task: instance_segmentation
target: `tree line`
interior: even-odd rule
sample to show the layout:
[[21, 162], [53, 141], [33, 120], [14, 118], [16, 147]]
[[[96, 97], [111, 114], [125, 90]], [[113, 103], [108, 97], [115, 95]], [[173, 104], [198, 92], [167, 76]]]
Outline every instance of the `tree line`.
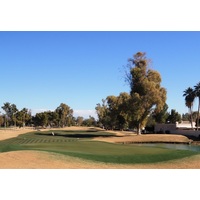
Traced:
[[181, 116], [174, 108], [168, 113], [168, 105], [166, 104], [167, 92], [165, 88], [161, 86], [162, 79], [159, 72], [150, 68], [151, 60], [146, 57], [146, 53], [142, 52], [137, 52], [128, 62], [125, 73], [125, 82], [130, 86], [130, 92], [121, 92], [118, 96], [110, 95], [103, 99], [101, 103], [96, 104], [95, 110], [98, 116], [97, 122], [94, 117], [90, 116], [87, 120], [80, 116], [76, 118], [73, 115], [73, 110], [67, 104], [62, 103], [53, 111], [47, 111], [38, 113], [34, 116], [31, 115], [31, 111], [29, 109], [25, 108], [18, 110], [15, 104], [12, 104], [6, 101], [2, 107], [5, 113], [0, 115], [0, 126], [8, 127], [9, 126], [17, 126], [22, 127], [26, 126], [45, 127], [60, 127], [76, 125], [81, 126], [99, 126], [108, 129], [118, 129], [122, 130], [129, 129], [137, 129], [137, 133], [140, 134], [144, 127], [152, 129], [156, 123], [174, 123], [179, 122], [184, 119], [188, 119], [188, 115], [192, 123], [194, 114], [192, 110], [194, 99], [198, 97], [199, 101], [197, 116], [197, 121], [199, 124], [200, 100], [200, 82], [193, 89], [189, 87], [184, 93], [186, 105], [189, 109], [189, 112]]
[[[189, 110], [188, 114], [189, 112], [189, 120], [191, 123], [191, 127], [194, 128], [192, 122], [196, 122], [197, 131], [199, 128], [200, 120], [199, 116], [200, 110], [200, 82], [198, 83], [192, 88], [193, 87], [188, 87], [187, 89], [183, 91], [183, 95], [185, 98], [185, 104], [188, 108]], [[198, 99], [198, 107], [197, 112], [193, 112], [193, 107], [195, 99]]]
[[1, 107], [5, 113], [0, 115], [0, 126], [3, 127], [23, 127], [27, 126], [38, 127], [62, 127], [75, 125], [82, 126], [96, 126], [96, 121], [94, 117], [91, 116], [87, 119], [82, 118], [84, 117], [78, 116], [76, 119], [73, 115], [73, 109], [70, 108], [67, 104], [63, 103], [62, 103], [53, 111], [47, 111], [38, 113], [37, 112], [35, 116], [32, 116], [31, 110], [26, 108], [24, 108], [20, 110], [18, 110], [17, 106], [8, 102], [7, 102]]

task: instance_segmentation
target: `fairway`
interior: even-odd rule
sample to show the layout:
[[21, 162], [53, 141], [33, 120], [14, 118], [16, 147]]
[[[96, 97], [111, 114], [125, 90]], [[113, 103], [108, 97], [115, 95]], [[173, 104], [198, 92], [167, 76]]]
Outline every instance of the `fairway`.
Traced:
[[77, 131], [55, 130], [50, 131], [40, 132], [40, 131], [23, 134], [15, 138], [0, 141], [0, 152], [5, 152], [23, 150], [31, 150], [51, 152], [84, 159], [88, 160], [101, 162], [106, 163], [130, 164], [149, 163], [153, 163], [172, 160], [175, 159], [179, 159], [199, 154], [198, 152], [189, 151], [185, 150], [178, 150], [162, 148], [154, 147], [146, 147], [136, 146], [129, 144], [118, 144], [96, 141], [92, 140], [93, 138], [102, 137], [109, 138], [116, 135], [113, 133], [106, 132], [94, 130], [92, 131]]

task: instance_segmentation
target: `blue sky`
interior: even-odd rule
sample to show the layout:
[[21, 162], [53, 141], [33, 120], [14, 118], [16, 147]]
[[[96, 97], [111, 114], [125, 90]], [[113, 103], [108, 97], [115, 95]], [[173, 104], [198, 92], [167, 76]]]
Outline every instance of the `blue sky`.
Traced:
[[[0, 32], [0, 96], [0, 108], [4, 102], [8, 101], [17, 105], [19, 109], [23, 107], [31, 108], [34, 112], [46, 109], [55, 109], [61, 102], [65, 102], [79, 114], [87, 116], [92, 113], [96, 104], [108, 95], [117, 95], [123, 91], [129, 91], [129, 87], [123, 84], [122, 66], [127, 64], [127, 59], [138, 51], [144, 51], [153, 62], [152, 68], [160, 72], [163, 80], [162, 85], [167, 91], [169, 109], [173, 108], [180, 112], [187, 112], [182, 95], [184, 90], [200, 81], [199, 75], [200, 43], [200, 32], [168, 32], [172, 31], [200, 31], [199, 14], [199, 0], [180, 1], [170, 0], [165, 1], [151, 0], [144, 0], [140, 1], [128, 0], [119, 1], [107, 0], [96, 1], [90, 0], [83, 1], [79, 0], [41, 0], [10, 0], [0, 2], [0, 31], [37, 31], [20, 33], [10, 32]], [[159, 190], [165, 192], [165, 186], [169, 187], [167, 179], [172, 177], [165, 173], [153, 174], [149, 170], [144, 176], [144, 171], [125, 171], [124, 177], [130, 177], [130, 172], [136, 183], [147, 177], [154, 183], [161, 182]], [[133, 194], [126, 187], [120, 187], [120, 191], [115, 194], [104, 191], [103, 196], [109, 197], [125, 195], [129, 198]], [[185, 188], [184, 181], [180, 181], [182, 177], [191, 182], [191, 170], [186, 178], [185, 173], [173, 180], [172, 189], [179, 185], [181, 189]], [[42, 30], [47, 31], [53, 30], [58, 31], [131, 31], [122, 33], [114, 32], [96, 32], [92, 33], [72, 32], [61, 33], [37, 32]], [[109, 185], [114, 185], [113, 189], [119, 186], [115, 180], [116, 174], [104, 171], [106, 180], [110, 180]], [[144, 194], [139, 186], [133, 195], [141, 198], [141, 194], [149, 196], [149, 192]], [[94, 183], [94, 174], [87, 174], [87, 184]], [[9, 180], [8, 177], [13, 178], [13, 174], [4, 172], [0, 175], [5, 176], [5, 181]], [[21, 188], [21, 184], [14, 184], [14, 196]], [[74, 180], [74, 175], [71, 171], [66, 175], [67, 180]], [[61, 190], [54, 187], [55, 194], [63, 197]], [[104, 175], [98, 171], [95, 175], [95, 179]], [[81, 184], [81, 198], [86, 190]], [[43, 171], [39, 175], [45, 175], [42, 180], [49, 180]], [[20, 175], [21, 183], [28, 181]], [[180, 192], [172, 194], [180, 198]], [[50, 194], [49, 199], [53, 199], [55, 195]], [[94, 191], [99, 182], [95, 182], [95, 186]], [[31, 188], [29, 183], [27, 188], [25, 184], [26, 189]], [[69, 191], [75, 191], [72, 186]], [[159, 32], [145, 32], [147, 31], [161, 31]], [[33, 175], [36, 175], [30, 172], [29, 177]], [[42, 185], [50, 183], [45, 181]], [[87, 193], [87, 199], [94, 199], [89, 197]], [[197, 173], [192, 177], [197, 178]], [[158, 199], [154, 193], [154, 199]]]
[[80, 115], [87, 117], [90, 115], [94, 116], [94, 110], [97, 103], [101, 103], [101, 100], [109, 95], [119, 95], [120, 92], [129, 92], [129, 86], [125, 84], [123, 77], [123, 66], [127, 65], [127, 60], [134, 54], [139, 51], [146, 52], [148, 58], [152, 60], [152, 68], [160, 73], [162, 77], [162, 86], [167, 89], [167, 102], [169, 109], [175, 109], [181, 113], [187, 112], [184, 101], [183, 92], [188, 86], [192, 87], [200, 81], [199, 71], [200, 55], [200, 32], [151, 31], [110, 31], [89, 32], [77, 31], [53, 31], [13, 32], [15, 31], [6, 32], [0, 32], [0, 54], [1, 84], [0, 91], [1, 95], [0, 102], [1, 107], [6, 102], [15, 103], [19, 109], [25, 107], [31, 109], [33, 113], [45, 110], [54, 110], [61, 103], [65, 103], [73, 109], [76, 115]]

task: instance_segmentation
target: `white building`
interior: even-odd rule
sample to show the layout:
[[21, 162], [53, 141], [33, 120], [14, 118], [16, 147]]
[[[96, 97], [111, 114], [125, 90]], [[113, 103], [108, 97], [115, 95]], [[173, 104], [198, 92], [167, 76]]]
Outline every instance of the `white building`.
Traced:
[[[171, 124], [156, 124], [155, 126], [155, 130], [154, 128], [155, 133], [159, 133], [176, 134], [188, 136], [191, 136], [200, 137], [200, 131], [196, 131], [192, 129], [191, 124], [190, 122], [186, 121], [182, 121], [181, 123]], [[193, 122], [193, 128], [197, 128], [195, 126], [195, 122]]]

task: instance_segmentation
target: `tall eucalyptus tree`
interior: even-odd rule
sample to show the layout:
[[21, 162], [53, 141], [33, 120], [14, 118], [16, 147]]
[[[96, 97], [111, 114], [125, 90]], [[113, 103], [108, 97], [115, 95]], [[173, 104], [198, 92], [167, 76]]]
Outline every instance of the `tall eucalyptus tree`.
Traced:
[[149, 61], [146, 57], [146, 53], [139, 52], [134, 55], [132, 59], [128, 60], [130, 61], [132, 66], [130, 69], [130, 73], [128, 76], [131, 89], [131, 100], [130, 109], [132, 112], [132, 118], [133, 126], [134, 124], [137, 128], [137, 133], [141, 135], [141, 128], [146, 124], [149, 114], [154, 111], [156, 112], [160, 112], [163, 108], [166, 102], [166, 96], [167, 92], [165, 88], [161, 87], [161, 75], [157, 71], [150, 69], [149, 65]]
[[72, 109], [67, 105], [63, 103], [62, 103], [56, 108], [55, 112], [58, 114], [59, 118], [59, 126], [62, 127], [66, 126], [70, 126], [72, 125], [73, 113], [73, 109]]

